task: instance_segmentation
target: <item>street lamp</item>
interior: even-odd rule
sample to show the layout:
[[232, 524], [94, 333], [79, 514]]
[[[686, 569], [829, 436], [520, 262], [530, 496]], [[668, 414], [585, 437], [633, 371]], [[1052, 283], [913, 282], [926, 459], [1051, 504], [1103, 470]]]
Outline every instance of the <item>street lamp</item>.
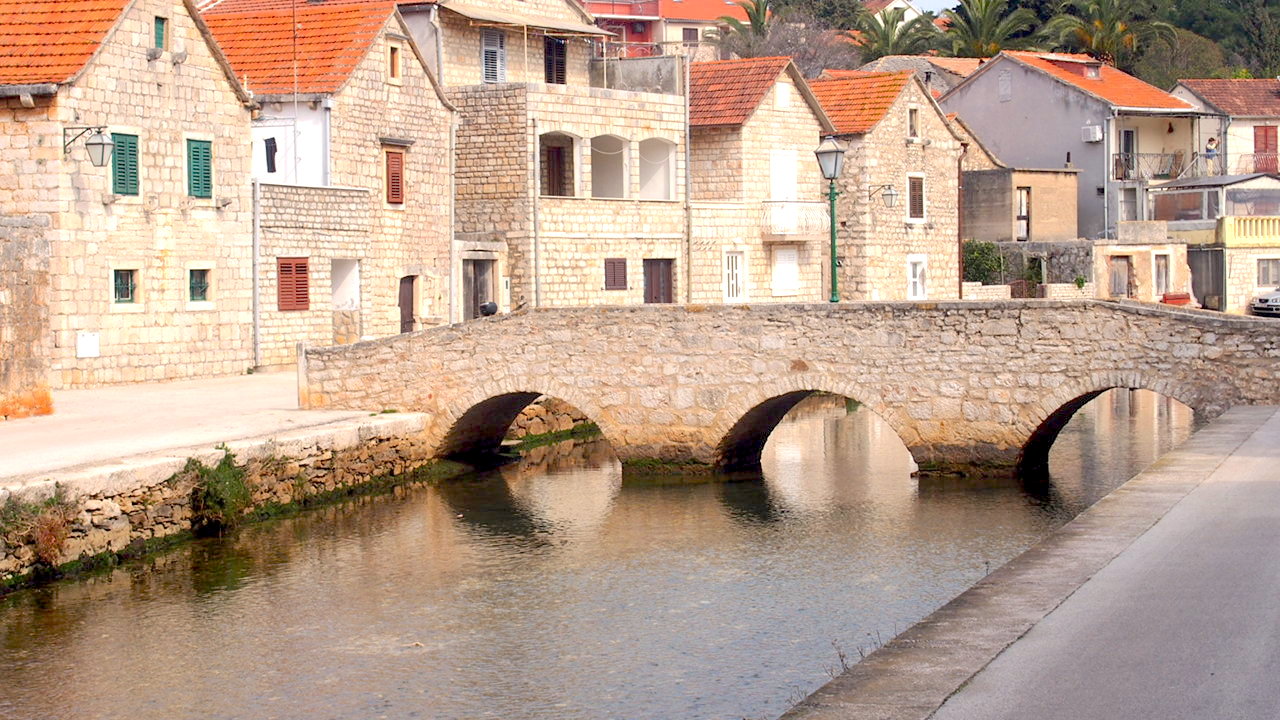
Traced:
[[[72, 145], [78, 140], [88, 134], [93, 133], [84, 143], [91, 163], [94, 167], [103, 167], [108, 163], [112, 155], [115, 144], [111, 137], [102, 132], [107, 128], [91, 126], [87, 127], [72, 127], [64, 128], [64, 154], [69, 153]], [[79, 131], [73, 136], [69, 135], [74, 131]]]
[[868, 201], [874, 200], [875, 196], [879, 194], [883, 203], [886, 208], [891, 209], [895, 207], [899, 192], [891, 185], [884, 185], [869, 189], [868, 196]]
[[833, 303], [839, 302], [838, 283], [836, 219], [836, 179], [840, 176], [843, 166], [845, 150], [832, 136], [826, 136], [815, 151], [822, 175], [829, 182], [830, 230], [831, 296], [829, 301]]

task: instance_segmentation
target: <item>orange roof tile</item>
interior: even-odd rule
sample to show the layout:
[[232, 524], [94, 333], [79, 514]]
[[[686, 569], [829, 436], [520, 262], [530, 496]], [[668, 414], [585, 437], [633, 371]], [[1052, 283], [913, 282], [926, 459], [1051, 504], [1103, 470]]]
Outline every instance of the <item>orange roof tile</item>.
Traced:
[[[1022, 51], [1005, 51], [1001, 53], [1120, 107], [1180, 110], [1192, 110], [1192, 106], [1170, 94], [1104, 63], [1100, 63], [1088, 55], [1061, 53], [1041, 53]], [[1089, 64], [1100, 65], [1100, 78], [1087, 78], [1081, 70]]]
[[1280, 117], [1280, 78], [1274, 79], [1185, 79], [1178, 81], [1209, 103], [1227, 114], [1242, 117]]
[[725, 16], [731, 17], [741, 20], [746, 20], [745, 10], [733, 0], [660, 0], [660, 16], [666, 19], [713, 21]]
[[824, 72], [823, 79], [810, 82], [810, 86], [839, 134], [863, 134], [875, 127], [888, 111], [912, 77], [912, 72], [891, 73], [856, 71], [831, 71]]
[[935, 66], [959, 76], [963, 77], [967, 77], [977, 70], [986, 60], [982, 58], [956, 58], [936, 56], [929, 56], [928, 61]]
[[690, 63], [690, 125], [698, 126], [740, 125], [746, 121], [759, 105], [768, 91], [791, 62], [789, 57], [759, 58]]
[[0, 0], [0, 85], [15, 85], [63, 83], [79, 73], [96, 51], [120, 16], [128, 0]]
[[[366, 54], [394, 9], [395, 0], [336, 0], [322, 3], [300, 2], [294, 7], [286, 0], [224, 0], [206, 10], [203, 16], [237, 75], [256, 94], [289, 94], [295, 91], [295, 57], [297, 74], [296, 89], [298, 93], [333, 93], [339, 90]], [[295, 12], [298, 25], [295, 51], [293, 27]], [[245, 10], [250, 5], [262, 7], [252, 11]]]

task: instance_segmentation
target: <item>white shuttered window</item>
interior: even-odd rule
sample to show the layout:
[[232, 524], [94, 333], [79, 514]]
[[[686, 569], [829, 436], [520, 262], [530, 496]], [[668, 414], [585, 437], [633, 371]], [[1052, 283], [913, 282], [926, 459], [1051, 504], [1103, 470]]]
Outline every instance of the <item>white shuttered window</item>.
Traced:
[[744, 281], [745, 265], [744, 252], [727, 252], [725, 256], [725, 289], [724, 298], [726, 302], [737, 302], [745, 300], [745, 285]]
[[482, 46], [481, 51], [482, 57], [483, 81], [487, 83], [501, 83], [506, 82], [506, 61], [505, 32], [493, 29], [483, 29], [482, 34]]
[[774, 247], [773, 252], [772, 279], [773, 292], [774, 296], [787, 296], [796, 295], [800, 288], [800, 280], [798, 260], [798, 249], [794, 247]]

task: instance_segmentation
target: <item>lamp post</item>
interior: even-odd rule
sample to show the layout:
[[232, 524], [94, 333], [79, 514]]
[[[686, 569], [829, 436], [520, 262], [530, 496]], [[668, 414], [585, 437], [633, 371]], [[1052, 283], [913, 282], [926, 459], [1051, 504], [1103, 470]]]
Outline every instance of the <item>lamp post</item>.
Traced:
[[836, 180], [841, 174], [844, 158], [844, 148], [831, 136], [826, 136], [815, 151], [822, 175], [829, 182], [830, 234], [831, 290], [830, 302], [839, 303], [838, 280], [836, 213], [836, 201], [837, 197]]
[[104, 133], [105, 127], [97, 126], [75, 126], [64, 128], [64, 154], [69, 153], [73, 144], [83, 136], [93, 133], [84, 142], [91, 164], [95, 167], [104, 167], [109, 161], [114, 149], [115, 144], [111, 137]]

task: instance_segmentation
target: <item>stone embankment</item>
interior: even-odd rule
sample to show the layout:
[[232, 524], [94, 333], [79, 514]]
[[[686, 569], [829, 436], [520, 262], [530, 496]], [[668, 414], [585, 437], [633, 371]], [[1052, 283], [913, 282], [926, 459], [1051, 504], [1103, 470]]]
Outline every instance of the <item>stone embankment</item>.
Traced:
[[382, 414], [224, 444], [144, 455], [13, 482], [0, 488], [0, 589], [13, 584], [35, 569], [61, 566], [143, 547], [152, 542], [191, 531], [201, 522], [196, 504], [202, 470], [216, 468], [229, 453], [233, 457], [235, 482], [242, 482], [248, 498], [235, 509], [242, 513], [293, 503], [418, 469], [433, 461], [424, 433], [426, 417], [420, 414]]
[[567, 432], [579, 425], [590, 421], [586, 414], [568, 403], [558, 399], [544, 396], [529, 405], [517, 415], [506, 436], [510, 440], [520, 440], [553, 433]]

